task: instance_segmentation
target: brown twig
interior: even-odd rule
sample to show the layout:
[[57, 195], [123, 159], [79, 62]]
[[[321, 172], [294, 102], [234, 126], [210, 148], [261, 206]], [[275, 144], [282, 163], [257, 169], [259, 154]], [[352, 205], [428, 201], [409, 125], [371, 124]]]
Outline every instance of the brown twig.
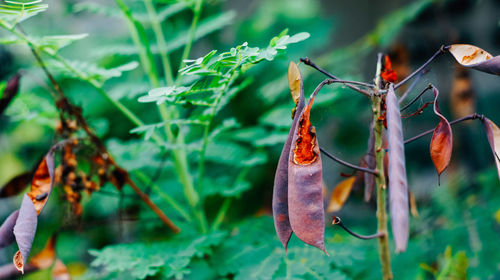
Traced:
[[[340, 82], [345, 84], [348, 87], [368, 97], [370, 97], [370, 93], [357, 87], [345, 82], [348, 82], [343, 80], [342, 80], [323, 69], [318, 66], [314, 63], [308, 58], [300, 58], [300, 61], [309, 66], [315, 69], [334, 80], [340, 81]], [[355, 83], [358, 84], [372, 88], [375, 86], [370, 84], [365, 83], [357, 82]]]
[[403, 85], [405, 83], [416, 75], [418, 74], [426, 68], [435, 58], [441, 54], [445, 53], [445, 51], [450, 47], [446, 47], [442, 46], [433, 54], [434, 55], [430, 58], [422, 65], [416, 70], [394, 86], [394, 89], [396, 89]]
[[383, 232], [378, 232], [374, 234], [370, 235], [361, 235], [354, 232], [345, 226], [342, 222], [340, 218], [341, 217], [334, 216], [333, 219], [334, 217], [332, 224], [334, 225], [338, 225], [351, 235], [360, 239], [366, 240], [371, 239], [373, 239], [381, 237], [385, 235]]
[[[456, 120], [450, 122], [450, 125], [453, 125], [464, 121], [476, 119], [483, 119], [484, 117], [484, 115], [475, 113], [470, 115], [469, 115]], [[415, 136], [406, 140], [405, 140], [404, 144], [407, 144], [412, 142], [422, 137], [432, 133], [434, 132], [434, 129], [430, 129]]]
[[325, 150], [321, 147], [320, 146], [320, 151], [329, 158], [343, 165], [356, 170], [373, 174], [376, 176], [378, 176], [379, 172], [376, 170], [359, 166], [352, 164], [342, 160], [331, 154]]
[[51, 73], [48, 70], [45, 64], [36, 50], [31, 44], [29, 46], [35, 58], [44, 72], [47, 76], [58, 95], [56, 102], [56, 106], [63, 111], [64, 111], [75, 118], [78, 124], [85, 132], [91, 141], [97, 148], [101, 157], [114, 167], [117, 172], [123, 175], [123, 182], [131, 187], [147, 206], [151, 208], [158, 216], [170, 229], [176, 233], [180, 232], [180, 230], [164, 213], [149, 197], [149, 196], [139, 189], [126, 170], [118, 165], [109, 153], [103, 142], [101, 140], [91, 129], [83, 116], [81, 108], [74, 105], [68, 100], [62, 89]]

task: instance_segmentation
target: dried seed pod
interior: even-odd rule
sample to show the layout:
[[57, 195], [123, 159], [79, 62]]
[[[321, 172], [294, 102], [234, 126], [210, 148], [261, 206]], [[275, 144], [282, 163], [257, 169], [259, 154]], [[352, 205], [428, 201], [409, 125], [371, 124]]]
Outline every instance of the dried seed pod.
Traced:
[[491, 74], [500, 75], [500, 56], [493, 56], [484, 50], [478, 47], [472, 45], [464, 44], [456, 44], [449, 46], [449, 51], [454, 57], [462, 66], [470, 68]]
[[[273, 192], [272, 208], [275, 227], [278, 236], [286, 251], [288, 242], [291, 236], [292, 232], [289, 220], [288, 209], [288, 162], [293, 134], [293, 130], [298, 120], [298, 114], [293, 113], [294, 116], [287, 140], [284, 145], [278, 164], [275, 176]], [[288, 74], [289, 84], [290, 90], [296, 106], [293, 112], [301, 112], [305, 104], [304, 96], [302, 78], [298, 68], [294, 62], [290, 62]]]
[[[375, 147], [374, 126], [374, 121], [371, 122], [370, 129], [370, 133], [368, 141], [368, 149], [366, 154], [364, 158], [365, 158], [366, 166], [371, 169], [375, 169], [376, 167]], [[375, 175], [364, 171], [364, 186], [365, 184], [364, 193], [364, 199], [366, 202], [370, 201], [372, 194], [374, 193], [376, 180]]]
[[14, 76], [10, 78], [4, 91], [3, 94], [0, 99], [0, 115], [2, 115], [5, 110], [8, 106], [14, 97], [17, 95], [19, 87], [20, 74], [15, 74]]
[[325, 220], [322, 186], [322, 165], [318, 142], [316, 136], [315, 128], [310, 124], [310, 112], [315, 95], [319, 89], [318, 88], [309, 99], [307, 105], [299, 115], [298, 121], [295, 125], [288, 162], [288, 203], [290, 224], [293, 231], [299, 239], [308, 244], [316, 247], [322, 250], [326, 253], [324, 242], [324, 218]]
[[408, 193], [408, 188], [405, 165], [404, 142], [399, 104], [395, 94], [393, 85], [391, 83], [386, 97], [387, 111], [388, 141], [389, 156], [388, 159], [388, 174], [389, 184], [390, 206], [392, 230], [396, 245], [396, 251], [401, 252], [406, 250], [407, 246], [409, 231], [409, 216]]

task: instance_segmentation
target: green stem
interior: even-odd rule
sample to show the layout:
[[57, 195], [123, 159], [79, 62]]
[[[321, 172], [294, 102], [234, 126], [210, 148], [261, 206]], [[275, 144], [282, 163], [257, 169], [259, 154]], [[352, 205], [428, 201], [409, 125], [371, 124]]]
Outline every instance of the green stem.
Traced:
[[[204, 212], [200, 209], [199, 196], [194, 187], [187, 161], [187, 157], [185, 149], [173, 149], [174, 162], [174, 166], [179, 179], [183, 187], [184, 193], [193, 212], [200, 224], [201, 231], [205, 233], [207, 229], [206, 220], [204, 216]], [[144, 67], [150, 78], [150, 81], [153, 87], [158, 87], [159, 83], [155, 69], [148, 69], [148, 67], [154, 66], [154, 58], [150, 49], [146, 34], [141, 24], [133, 18], [129, 8], [124, 4], [122, 0], [115, 0], [124, 14], [128, 21], [130, 32], [133, 40], [139, 50], [139, 54]], [[183, 147], [184, 139], [181, 131], [175, 136], [171, 130], [170, 122], [172, 111], [176, 111], [175, 107], [167, 108], [165, 104], [159, 104], [158, 109], [161, 117], [164, 123], [165, 132], [168, 142], [178, 144]], [[161, 32], [161, 27], [159, 31]]]
[[223, 221], [227, 212], [232, 201], [232, 198], [228, 197], [226, 198], [225, 198], [214, 221], [212, 225], [212, 230], [214, 231], [218, 230], [218, 229], [220, 225]]
[[145, 5], [148, 12], [156, 39], [159, 49], [164, 72], [165, 78], [167, 85], [173, 85], [174, 81], [171, 67], [171, 63], [167, 51], [167, 47], [166, 42], [157, 13], [153, 4], [151, 0], [144, 0]]
[[202, 147], [200, 153], [199, 163], [198, 170], [198, 178], [199, 186], [198, 190], [202, 190], [201, 185], [203, 184], [205, 156], [206, 150], [208, 143], [209, 130], [213, 120], [217, 112], [217, 109], [221, 99], [233, 83], [235, 79], [237, 66], [230, 70], [232, 72], [230, 76], [228, 81], [223, 89], [222, 89], [214, 102], [214, 105], [210, 114], [208, 117], [207, 123], [204, 129], [202, 143]]
[[[185, 148], [173, 149], [174, 163], [174, 167], [178, 176], [179, 180], [182, 184], [184, 193], [188, 202], [192, 209], [193, 213], [198, 221], [200, 226], [200, 228], [203, 233], [207, 232], [207, 222], [204, 213], [200, 204], [200, 198], [198, 193], [194, 187], [193, 180], [189, 171], [186, 152]], [[171, 115], [166, 106], [161, 106], [160, 104], [159, 108], [162, 118], [165, 123], [164, 128], [169, 142], [178, 144], [180, 146], [184, 146], [184, 138], [182, 133], [180, 130], [176, 138], [171, 129], [170, 123]]]
[[158, 185], [151, 181], [151, 180], [147, 175], [140, 171], [137, 170], [133, 172], [135, 176], [139, 178], [143, 183], [147, 185], [151, 185], [154, 190], [174, 209], [176, 210], [179, 215], [183, 217], [186, 221], [190, 222], [191, 220], [190, 216], [188, 215], [186, 210], [179, 204], [169, 195], [162, 190], [161, 189]]
[[376, 213], [378, 224], [378, 232], [383, 234], [378, 238], [379, 250], [379, 256], [382, 268], [382, 275], [384, 280], [393, 279], [393, 273], [392, 275], [389, 249], [387, 223], [386, 198], [386, 178], [384, 172], [384, 162], [385, 150], [382, 141], [383, 123], [380, 118], [381, 114], [381, 103], [382, 99], [378, 91], [381, 86], [381, 80], [380, 75], [382, 66], [381, 63], [381, 55], [379, 55], [375, 80], [377, 87], [372, 97], [373, 122], [375, 122], [374, 129], [375, 142], [376, 162], [376, 167], [379, 173], [379, 174], [376, 178], [377, 200], [377, 213]]
[[[179, 69], [182, 69], [185, 65], [185, 60], [188, 59], [192, 46], [193, 43], [195, 39], [196, 31], [199, 19], [201, 14], [202, 0], [196, 0], [195, 6], [193, 11], [194, 13], [193, 19], [189, 31], [188, 40], [183, 52], [182, 57], [180, 63]], [[180, 75], [177, 80], [177, 84], [181, 83]]]
[[158, 76], [154, 62], [154, 58], [150, 48], [149, 42], [145, 31], [143, 26], [133, 16], [131, 11], [127, 5], [121, 0], [115, 0], [115, 1], [125, 17], [129, 30], [132, 39], [134, 43], [138, 49], [140, 60], [145, 72], [148, 76], [153, 87], [158, 87], [159, 83]]

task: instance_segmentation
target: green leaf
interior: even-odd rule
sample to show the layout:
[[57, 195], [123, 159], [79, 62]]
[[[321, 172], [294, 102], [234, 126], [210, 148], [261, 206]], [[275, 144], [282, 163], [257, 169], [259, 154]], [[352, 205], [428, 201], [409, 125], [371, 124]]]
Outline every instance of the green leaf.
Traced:
[[[89, 34], [74, 34], [72, 35], [60, 35], [37, 37], [30, 37], [28, 36], [35, 46], [48, 53], [52, 55], [56, 54], [61, 48], [65, 47], [74, 42], [81, 39], [86, 38]], [[12, 36], [0, 39], [0, 44], [8, 45], [9, 44], [26, 44], [27, 42], [21, 38]]]
[[139, 243], [123, 244], [108, 246], [101, 250], [90, 250], [89, 253], [96, 258], [91, 263], [92, 268], [103, 267], [107, 273], [124, 272], [128, 273], [137, 279], [144, 279], [149, 276], [154, 276], [160, 273], [165, 278], [169, 279], [173, 277], [177, 279], [181, 279], [190, 273], [189, 264], [194, 257], [201, 258], [213, 253], [212, 248], [220, 244], [226, 236], [226, 232], [214, 232], [207, 235], [197, 236], [177, 236], [168, 242], [161, 242], [149, 244]]
[[229, 142], [223, 142], [222, 143], [220, 139], [219, 142], [213, 142], [208, 144], [207, 150], [205, 156], [206, 160], [219, 164], [240, 167], [249, 166], [253, 166], [265, 163], [267, 160], [267, 154], [263, 152], [254, 152], [249, 149], [235, 143]]
[[[123, 72], [129, 71], [133, 70], [139, 66], [139, 64], [137, 61], [133, 61], [120, 65], [116, 67], [104, 69], [92, 63], [84, 61], [74, 61], [68, 61], [68, 64], [74, 68], [77, 69], [85, 75], [85, 80], [90, 80], [94, 79], [102, 83], [112, 78], [121, 76]], [[67, 71], [66, 67], [57, 61], [51, 61], [51, 68], [57, 71], [60, 75], [77, 78], [77, 76], [72, 72]]]
[[23, 1], [14, 1], [12, 0], [7, 2], [1, 2], [6, 4], [0, 4], [0, 21], [4, 22], [4, 24], [10, 25], [11, 28], [15, 26], [16, 24], [21, 22], [44, 11], [48, 8], [48, 4], [42, 4], [42, 0], [30, 1], [31, 2]]

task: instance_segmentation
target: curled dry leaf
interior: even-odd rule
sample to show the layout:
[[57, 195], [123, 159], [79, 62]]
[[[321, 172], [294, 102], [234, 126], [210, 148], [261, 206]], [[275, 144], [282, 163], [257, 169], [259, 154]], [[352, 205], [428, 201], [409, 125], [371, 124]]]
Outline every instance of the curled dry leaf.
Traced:
[[37, 168], [34, 174], [30, 190], [27, 194], [32, 201], [35, 207], [38, 214], [40, 214], [48, 199], [53, 187], [54, 183], [54, 150], [52, 147]]
[[473, 45], [463, 44], [455, 44], [450, 46], [449, 47], [449, 51], [459, 63], [463, 66], [491, 74], [500, 75], [500, 56], [493, 56], [484, 50], [480, 48]]
[[388, 172], [389, 186], [390, 206], [392, 230], [396, 245], [396, 251], [399, 252], [405, 251], [407, 247], [409, 231], [409, 216], [408, 193], [408, 189], [406, 173], [404, 147], [404, 142], [399, 104], [392, 84], [391, 84], [388, 91], [386, 99], [387, 109], [388, 143], [389, 154], [388, 159]]
[[45, 245], [44, 249], [32, 258], [30, 262], [32, 265], [39, 269], [45, 269], [51, 267], [54, 262], [56, 256], [55, 249], [55, 245], [56, 237], [54, 234], [47, 242]]
[[[272, 206], [273, 210], [273, 215], [275, 227], [278, 236], [286, 251], [287, 245], [292, 233], [292, 229], [290, 224], [288, 212], [288, 163], [294, 128], [298, 122], [299, 114], [294, 114], [292, 125], [289, 132], [288, 137], [284, 145], [278, 164], [275, 176], [274, 182]], [[292, 62], [290, 62], [288, 74], [289, 85], [291, 93], [296, 105], [295, 109], [301, 112], [305, 102], [301, 75], [296, 64]], [[298, 93], [298, 99], [295, 101], [297, 95]]]
[[449, 123], [445, 117], [440, 113], [438, 102], [439, 91], [435, 88], [433, 88], [435, 98], [434, 101], [434, 113], [440, 118], [440, 122], [436, 127], [433, 134], [430, 145], [430, 152], [432, 160], [438, 173], [438, 182], [441, 174], [448, 166], [451, 158], [453, 142], [452, 144], [452, 132], [451, 127]]
[[7, 218], [0, 227], [0, 248], [3, 248], [9, 245], [15, 241], [15, 237], [13, 232], [15, 224], [19, 214], [19, 210], [16, 210], [7, 217]]
[[30, 172], [25, 172], [16, 176], [4, 185], [0, 191], [0, 198], [2, 198], [14, 196], [22, 192], [30, 182], [32, 178], [32, 173]]
[[336, 186], [331, 195], [330, 201], [327, 208], [327, 212], [336, 212], [340, 210], [343, 206], [349, 196], [353, 186], [356, 179], [357, 178], [353, 176], [346, 179], [342, 181]]
[[71, 277], [67, 268], [64, 264], [60, 259], [56, 259], [55, 262], [54, 266], [52, 270], [52, 274], [53, 280], [69, 280], [72, 278]]
[[30, 252], [34, 238], [37, 226], [37, 211], [31, 199], [25, 193], [19, 212], [19, 214], [14, 227], [14, 233], [16, 241], [18, 245], [19, 251], [15, 254], [14, 259], [14, 264], [18, 270], [24, 273], [24, 264], [25, 264]]
[[315, 95], [312, 95], [309, 100], [306, 106], [298, 116], [299, 120], [295, 125], [288, 162], [288, 194], [289, 218], [291, 227], [296, 236], [304, 242], [320, 249], [326, 253], [324, 242], [324, 207], [322, 189], [322, 165], [318, 142], [316, 136], [315, 128], [310, 124], [310, 112]]
[[10, 78], [4, 91], [3, 94], [0, 99], [0, 116], [3, 113], [17, 93], [18, 93], [19, 86], [20, 74], [15, 74], [14, 76]]
[[481, 120], [486, 130], [488, 139], [489, 142], [493, 153], [494, 158], [497, 168], [498, 175], [500, 181], [500, 128], [493, 122], [489, 119], [485, 117]]

